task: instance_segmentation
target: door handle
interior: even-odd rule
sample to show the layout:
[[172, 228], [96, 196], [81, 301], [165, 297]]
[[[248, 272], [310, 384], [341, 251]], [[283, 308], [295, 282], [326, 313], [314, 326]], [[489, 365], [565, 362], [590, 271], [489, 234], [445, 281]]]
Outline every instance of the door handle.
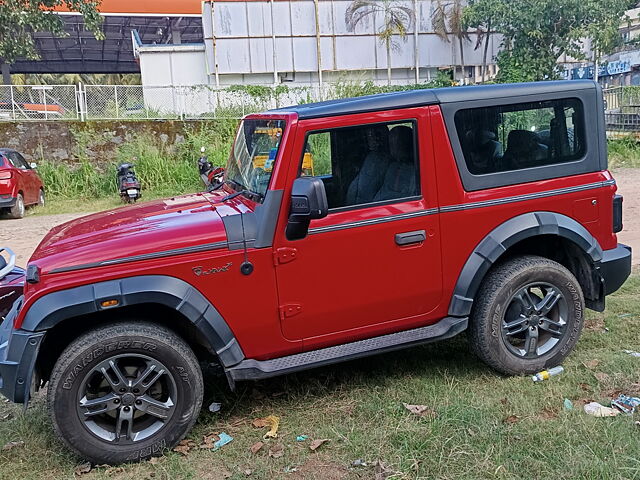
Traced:
[[401, 246], [405, 246], [424, 242], [426, 239], [426, 230], [419, 230], [421, 231], [416, 231], [401, 233], [395, 235], [395, 241], [397, 245]]

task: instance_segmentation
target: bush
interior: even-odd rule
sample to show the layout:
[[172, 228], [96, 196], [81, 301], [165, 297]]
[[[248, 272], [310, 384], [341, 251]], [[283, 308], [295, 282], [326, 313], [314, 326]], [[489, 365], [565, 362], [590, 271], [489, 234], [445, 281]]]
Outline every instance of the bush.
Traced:
[[74, 154], [78, 163], [72, 166], [53, 162], [43, 159], [39, 164], [39, 172], [45, 184], [49, 199], [97, 199], [117, 195], [116, 173], [118, 163], [133, 162], [143, 190], [158, 195], [174, 195], [197, 191], [203, 189], [197, 168], [197, 160], [200, 155], [200, 148], [204, 146], [210, 161], [217, 166], [225, 165], [238, 121], [229, 119], [203, 123], [186, 132], [184, 143], [169, 147], [161, 141], [159, 137], [149, 134], [139, 134], [117, 147], [115, 162], [99, 165], [90, 161], [87, 150], [94, 144], [95, 134], [87, 130], [72, 132], [76, 143]]

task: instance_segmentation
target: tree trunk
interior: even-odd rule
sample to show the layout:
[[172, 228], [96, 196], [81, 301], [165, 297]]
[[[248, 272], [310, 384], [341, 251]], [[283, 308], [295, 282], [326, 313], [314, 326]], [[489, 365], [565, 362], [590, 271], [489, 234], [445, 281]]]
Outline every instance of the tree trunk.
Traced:
[[390, 87], [392, 82], [391, 73], [391, 48], [390, 39], [387, 39], [386, 42], [387, 65], [388, 86], [389, 85]]
[[7, 63], [2, 62], [1, 71], [2, 69], [2, 76], [3, 84], [6, 85], [10, 85], [12, 84], [10, 71], [10, 65], [6, 64]]
[[463, 40], [464, 40], [462, 36], [461, 36], [457, 39], [459, 40], [460, 56], [461, 69], [462, 73], [462, 77], [463, 85], [466, 85], [466, 78], [465, 64], [464, 51]]
[[491, 23], [488, 21], [485, 41], [483, 56], [482, 73], [482, 81], [484, 84], [487, 80], [488, 60], [487, 61], [489, 47], [491, 38]]

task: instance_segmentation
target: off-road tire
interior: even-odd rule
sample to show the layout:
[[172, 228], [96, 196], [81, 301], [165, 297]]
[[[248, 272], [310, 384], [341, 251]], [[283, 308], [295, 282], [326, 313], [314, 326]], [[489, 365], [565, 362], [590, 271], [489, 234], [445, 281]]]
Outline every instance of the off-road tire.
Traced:
[[[55, 432], [64, 444], [81, 457], [95, 464], [115, 464], [140, 461], [153, 456], [159, 456], [165, 451], [174, 447], [190, 430], [196, 421], [201, 408], [203, 396], [203, 378], [197, 359], [187, 344], [175, 333], [159, 325], [141, 321], [131, 321], [103, 327], [87, 332], [71, 343], [60, 356], [53, 370], [50, 380], [47, 403]], [[172, 415], [162, 428], [147, 438], [127, 445], [112, 443], [93, 434], [83, 421], [77, 407], [81, 390], [84, 386], [86, 374], [106, 360], [128, 354], [150, 357], [166, 366], [175, 387], [177, 400]]]
[[9, 209], [9, 216], [14, 219], [20, 219], [24, 217], [25, 213], [25, 207], [23, 195], [20, 193], [18, 193], [14, 206]]
[[45, 206], [46, 202], [46, 197], [44, 189], [40, 189], [39, 193], [37, 206], [41, 207]]
[[[573, 274], [562, 265], [546, 258], [535, 256], [521, 256], [509, 260], [494, 267], [484, 280], [474, 300], [469, 331], [469, 338], [472, 349], [477, 356], [495, 370], [508, 375], [532, 374], [560, 364], [569, 354], [577, 343], [583, 327], [585, 304], [582, 289]], [[556, 345], [547, 352], [532, 358], [520, 357], [510, 351], [502, 335], [503, 321], [508, 303], [517, 291], [527, 285], [536, 282], [543, 282], [553, 285], [565, 298], [568, 313], [565, 332]]]

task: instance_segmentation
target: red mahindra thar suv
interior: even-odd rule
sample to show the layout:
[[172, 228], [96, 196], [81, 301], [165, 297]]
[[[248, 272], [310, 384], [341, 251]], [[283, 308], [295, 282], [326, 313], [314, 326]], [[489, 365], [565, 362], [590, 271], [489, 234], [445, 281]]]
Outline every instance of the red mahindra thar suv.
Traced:
[[[76, 453], [96, 463], [134, 461], [157, 455], [176, 444], [192, 428], [202, 404], [203, 378], [200, 363], [217, 362], [233, 390], [235, 382], [265, 378], [449, 338], [469, 328], [471, 348], [493, 369], [508, 375], [529, 374], [561, 363], [579, 340], [586, 308], [603, 311], [606, 296], [619, 288], [631, 272], [631, 249], [617, 243], [616, 233], [622, 229], [622, 202], [608, 168], [602, 93], [596, 83], [566, 81], [404, 92], [298, 106], [248, 116], [240, 124], [221, 187], [216, 191], [172, 198], [93, 215], [53, 228], [34, 253], [0, 331], [0, 392], [15, 402], [28, 402], [31, 389], [48, 384], [48, 406], [57, 435]], [[5, 287], [16, 292], [16, 268]]]

